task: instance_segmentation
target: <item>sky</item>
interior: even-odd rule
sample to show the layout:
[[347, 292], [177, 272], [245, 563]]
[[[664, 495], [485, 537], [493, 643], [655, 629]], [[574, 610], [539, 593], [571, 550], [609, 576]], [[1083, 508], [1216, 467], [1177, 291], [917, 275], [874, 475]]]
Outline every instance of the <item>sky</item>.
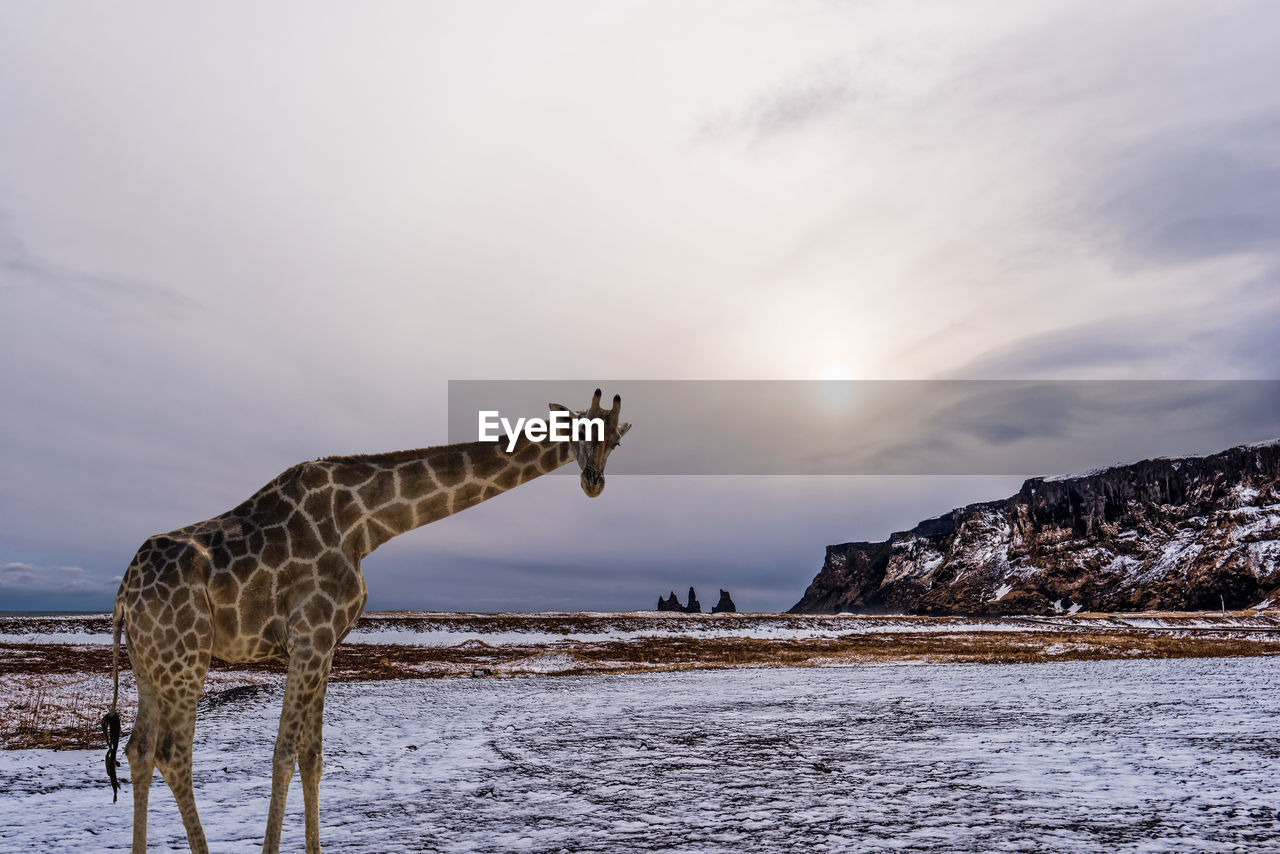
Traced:
[[[106, 609], [131, 555], [146, 537], [224, 512], [297, 460], [445, 442], [449, 380], [582, 380], [581, 407], [595, 385], [632, 380], [1257, 380], [1280, 376], [1280, 91], [1280, 33], [1271, 4], [1171, 2], [679, 2], [145, 4], [0, 3], [0, 609]], [[1028, 472], [981, 475], [614, 475], [600, 500], [587, 501], [572, 478], [546, 478], [389, 543], [363, 562], [371, 609], [513, 610], [650, 608], [659, 594], [696, 585], [705, 605], [726, 587], [744, 610], [783, 610], [798, 600], [830, 543], [881, 538], [958, 505], [1010, 495]], [[1272, 438], [1246, 419], [1229, 444]], [[1234, 413], [1222, 413], [1223, 435], [1235, 435]], [[645, 413], [627, 409], [639, 439]]]

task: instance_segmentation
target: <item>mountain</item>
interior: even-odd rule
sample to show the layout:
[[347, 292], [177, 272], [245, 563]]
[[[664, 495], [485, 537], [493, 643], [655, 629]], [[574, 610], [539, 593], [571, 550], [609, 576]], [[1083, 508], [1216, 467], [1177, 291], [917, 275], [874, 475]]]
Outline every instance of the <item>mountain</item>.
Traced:
[[827, 546], [825, 563], [791, 613], [1046, 614], [1065, 611], [1245, 609], [1280, 597], [1280, 446], [1278, 442], [1233, 448], [1210, 456], [1146, 460], [1069, 477], [1038, 477], [1027, 480], [1016, 494], [1003, 500], [972, 504], [893, 535], [885, 542], [854, 542]]

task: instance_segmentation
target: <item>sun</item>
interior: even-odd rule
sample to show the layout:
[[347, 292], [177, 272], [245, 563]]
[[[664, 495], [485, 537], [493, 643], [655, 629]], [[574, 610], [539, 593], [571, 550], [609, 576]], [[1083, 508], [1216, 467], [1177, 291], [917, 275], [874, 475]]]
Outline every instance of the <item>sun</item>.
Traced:
[[853, 378], [851, 369], [844, 361], [837, 359], [831, 359], [823, 367], [817, 376], [819, 396], [828, 404], [840, 406], [847, 403], [852, 393], [853, 387]]
[[839, 359], [830, 359], [824, 364], [817, 377], [818, 381], [844, 381], [853, 379], [852, 371], [846, 362]]

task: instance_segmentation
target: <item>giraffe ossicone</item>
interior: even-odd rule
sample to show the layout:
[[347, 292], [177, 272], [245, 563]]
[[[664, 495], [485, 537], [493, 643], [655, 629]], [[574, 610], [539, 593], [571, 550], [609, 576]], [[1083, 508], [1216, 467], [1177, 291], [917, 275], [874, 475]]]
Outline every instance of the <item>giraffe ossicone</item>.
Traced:
[[[123, 575], [113, 610], [113, 700], [102, 725], [108, 741], [107, 771], [115, 792], [115, 742], [119, 734], [117, 662], [122, 629], [138, 690], [138, 712], [126, 748], [134, 799], [132, 854], [145, 853], [148, 797], [154, 769], [158, 768], [176, 799], [192, 852], [206, 854], [208, 848], [195, 803], [192, 779], [192, 752], [197, 702], [212, 656], [228, 662], [280, 660], [288, 664], [284, 701], [272, 761], [272, 788], [262, 852], [278, 852], [288, 786], [296, 766], [302, 774], [306, 854], [319, 853], [318, 787], [322, 768], [322, 712], [334, 648], [350, 632], [368, 597], [359, 561], [395, 536], [458, 512], [572, 462], [579, 463], [581, 489], [593, 499], [603, 492], [606, 459], [632, 425], [620, 421], [621, 397], [603, 410], [598, 388], [589, 407], [573, 416], [603, 421], [603, 435], [567, 441], [521, 437], [512, 445], [478, 442], [380, 454], [326, 457], [292, 466], [228, 513], [146, 540]], [[552, 403], [553, 412], [571, 410]]]

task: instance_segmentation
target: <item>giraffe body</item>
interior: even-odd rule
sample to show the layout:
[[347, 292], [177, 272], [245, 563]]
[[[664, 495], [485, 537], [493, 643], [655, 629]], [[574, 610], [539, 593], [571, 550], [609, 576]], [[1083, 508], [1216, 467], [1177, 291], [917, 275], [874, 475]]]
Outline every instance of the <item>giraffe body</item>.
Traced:
[[[289, 468], [232, 511], [145, 541], [125, 573], [116, 600], [113, 622], [123, 625], [138, 690], [138, 715], [126, 748], [134, 796], [133, 853], [146, 851], [146, 813], [153, 770], [158, 767], [176, 799], [193, 853], [209, 851], [195, 804], [192, 780], [192, 751], [197, 703], [212, 656], [230, 662], [281, 660], [289, 664], [284, 701], [272, 763], [272, 789], [263, 852], [278, 851], [287, 790], [296, 766], [302, 776], [307, 854], [319, 853], [318, 786], [322, 768], [322, 715], [334, 647], [349, 633], [364, 607], [368, 592], [359, 566], [362, 558], [396, 535], [463, 510], [576, 459], [582, 469], [582, 488], [592, 498], [602, 492], [605, 459], [631, 425], [619, 422], [620, 398], [610, 410], [601, 409], [599, 389], [586, 415], [606, 419], [605, 438], [596, 442], [522, 441], [510, 450], [484, 442], [374, 455], [324, 458]], [[114, 748], [109, 746], [108, 769], [114, 783]]]

